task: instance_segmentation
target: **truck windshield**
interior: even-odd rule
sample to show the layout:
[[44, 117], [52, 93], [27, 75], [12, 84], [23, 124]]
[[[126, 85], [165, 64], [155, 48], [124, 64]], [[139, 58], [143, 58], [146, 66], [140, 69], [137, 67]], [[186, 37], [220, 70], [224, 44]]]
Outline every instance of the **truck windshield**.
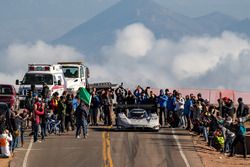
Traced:
[[26, 73], [28, 74], [25, 74], [22, 84], [34, 84], [36, 85], [43, 84], [44, 81], [47, 85], [53, 85], [53, 78], [52, 74], [32, 74]]
[[0, 85], [0, 94], [7, 95], [13, 94], [12, 89], [10, 86], [4, 85]]
[[62, 67], [64, 75], [66, 78], [78, 78], [79, 76], [79, 68], [74, 66], [64, 66]]

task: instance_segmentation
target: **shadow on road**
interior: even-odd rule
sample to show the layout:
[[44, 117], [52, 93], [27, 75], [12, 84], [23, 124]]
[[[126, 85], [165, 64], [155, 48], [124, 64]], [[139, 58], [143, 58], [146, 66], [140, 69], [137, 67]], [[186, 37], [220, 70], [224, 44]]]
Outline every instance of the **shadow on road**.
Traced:
[[155, 131], [150, 129], [142, 129], [144, 130], [140, 129], [118, 129], [115, 127], [109, 128], [111, 127], [103, 127], [105, 126], [101, 127], [102, 126], [98, 127], [92, 127], [88, 128], [91, 129], [95, 131], [99, 131], [101, 132], [105, 131], [114, 132], [138, 132], [145, 133], [143, 132], [148, 133], [146, 132], [159, 133]]

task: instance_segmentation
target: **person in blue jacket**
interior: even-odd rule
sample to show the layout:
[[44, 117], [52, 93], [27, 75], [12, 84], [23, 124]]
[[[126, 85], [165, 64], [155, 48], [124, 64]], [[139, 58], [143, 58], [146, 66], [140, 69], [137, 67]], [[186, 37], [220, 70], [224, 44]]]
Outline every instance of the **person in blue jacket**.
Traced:
[[183, 123], [184, 121], [184, 127], [185, 125], [187, 130], [191, 130], [191, 116], [190, 118], [191, 114], [191, 109], [193, 105], [192, 99], [190, 99], [189, 95], [186, 95], [185, 100], [184, 108], [183, 115], [184, 113], [184, 118]]
[[163, 90], [161, 88], [160, 93], [160, 95], [158, 97], [158, 103], [160, 107], [159, 116], [159, 122], [162, 127], [163, 123], [163, 117], [162, 117], [164, 114], [164, 123], [166, 126], [167, 122], [167, 105], [168, 97], [165, 95]]

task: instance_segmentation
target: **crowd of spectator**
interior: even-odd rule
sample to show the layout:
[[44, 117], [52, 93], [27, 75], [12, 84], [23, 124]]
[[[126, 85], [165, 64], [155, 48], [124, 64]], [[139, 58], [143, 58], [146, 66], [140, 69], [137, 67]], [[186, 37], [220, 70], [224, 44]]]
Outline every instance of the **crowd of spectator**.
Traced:
[[247, 154], [246, 141], [246, 129], [243, 123], [248, 120], [249, 110], [248, 106], [244, 104], [243, 99], [239, 97], [237, 108], [232, 99], [225, 97], [218, 99], [218, 104], [210, 104], [208, 100], [203, 98], [201, 93], [194, 95], [193, 93], [184, 96], [179, 92], [175, 90], [171, 92], [167, 89], [161, 89], [157, 94], [148, 87], [144, 89], [138, 85], [134, 91], [125, 88], [121, 85], [115, 89], [96, 89], [94, 88], [90, 90], [92, 96], [91, 105], [86, 104], [78, 95], [79, 94], [64, 92], [60, 98], [57, 92], [50, 96], [48, 86], [44, 84], [42, 93], [39, 96], [34, 87], [33, 87], [26, 98], [25, 103], [25, 109], [20, 112], [16, 111], [12, 108], [7, 108], [5, 114], [0, 114], [0, 135], [1, 157], [8, 157], [12, 154], [15, 148], [24, 146], [24, 132], [30, 130], [30, 133], [33, 137], [33, 142], [40, 142], [45, 141], [47, 135], [52, 133], [61, 134], [76, 130], [75, 137], [80, 138], [82, 128], [83, 139], [88, 137], [88, 125], [93, 126], [103, 125], [108, 126], [115, 124], [112, 117], [113, 113], [122, 112], [126, 112], [125, 110], [119, 111], [114, 109], [114, 102], [117, 105], [150, 105], [155, 107], [149, 112], [157, 112], [159, 119], [159, 123], [162, 127], [177, 128], [182, 128], [202, 135], [209, 146], [214, 147], [219, 151], [234, 157], [236, 144], [241, 142], [245, 159]]
[[217, 104], [210, 104], [209, 100], [203, 98], [201, 93], [196, 94], [198, 95], [191, 94], [183, 96], [181, 93], [175, 90], [171, 92], [167, 89], [160, 89], [158, 96], [148, 87], [144, 89], [139, 85], [132, 93], [130, 89], [125, 90], [121, 85], [115, 91], [117, 104], [152, 104], [156, 106], [160, 125], [173, 128], [183, 128], [189, 131], [192, 131], [203, 136], [208, 145], [217, 149], [217, 150], [230, 156], [234, 156], [237, 143], [241, 143], [242, 145], [243, 155], [245, 159], [247, 155], [246, 134], [246, 128], [244, 123], [248, 121], [249, 109], [248, 105], [244, 104], [243, 100], [240, 96], [237, 101], [237, 104], [234, 104], [233, 100], [228, 97], [222, 97], [219, 99]]

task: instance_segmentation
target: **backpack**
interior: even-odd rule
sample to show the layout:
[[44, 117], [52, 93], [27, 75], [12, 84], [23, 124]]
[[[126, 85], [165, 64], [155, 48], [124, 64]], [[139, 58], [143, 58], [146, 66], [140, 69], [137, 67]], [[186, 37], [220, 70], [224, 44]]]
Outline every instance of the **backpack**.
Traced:
[[238, 130], [239, 135], [245, 136], [246, 134], [246, 130], [245, 126], [241, 124], [239, 127], [239, 132]]

